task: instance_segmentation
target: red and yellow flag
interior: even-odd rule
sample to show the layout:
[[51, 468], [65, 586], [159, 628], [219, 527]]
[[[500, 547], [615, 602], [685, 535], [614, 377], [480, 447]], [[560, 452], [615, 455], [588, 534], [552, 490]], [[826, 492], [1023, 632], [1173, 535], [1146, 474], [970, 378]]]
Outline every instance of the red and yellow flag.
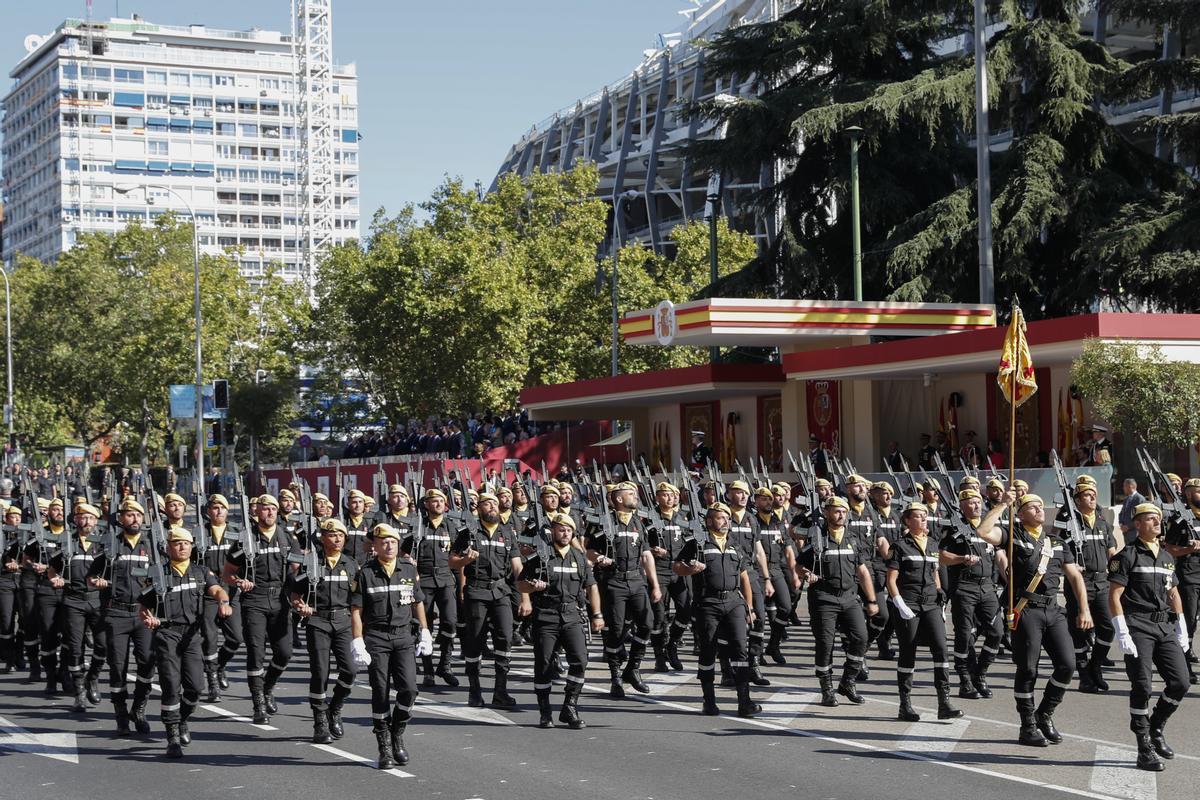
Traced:
[[997, 382], [1003, 395], [1014, 407], [1018, 407], [1035, 394], [1038, 389], [1032, 359], [1026, 337], [1026, 325], [1020, 308], [1014, 304], [1012, 319], [1004, 340], [1000, 364], [998, 369]]

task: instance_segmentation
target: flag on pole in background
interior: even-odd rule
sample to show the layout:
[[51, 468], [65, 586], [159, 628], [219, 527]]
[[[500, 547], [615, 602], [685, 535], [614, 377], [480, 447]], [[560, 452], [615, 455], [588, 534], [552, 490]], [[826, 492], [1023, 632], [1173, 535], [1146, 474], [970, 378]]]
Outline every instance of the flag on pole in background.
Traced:
[[1017, 408], [1036, 393], [1037, 385], [1034, 366], [1026, 337], [1026, 325], [1020, 308], [1014, 302], [1012, 320], [1005, 336], [997, 377], [997, 383], [1006, 400]]
[[1057, 422], [1058, 426], [1056, 439], [1057, 447], [1057, 452], [1061, 454], [1064, 459], [1069, 459], [1071, 455], [1071, 449], [1069, 440], [1071, 424], [1067, 398], [1061, 386], [1058, 401], [1058, 417]]

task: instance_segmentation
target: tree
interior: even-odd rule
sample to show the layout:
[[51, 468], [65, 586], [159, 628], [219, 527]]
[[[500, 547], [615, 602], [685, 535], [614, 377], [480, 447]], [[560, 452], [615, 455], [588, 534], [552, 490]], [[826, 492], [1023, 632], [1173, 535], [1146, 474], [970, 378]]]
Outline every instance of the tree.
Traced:
[[1156, 448], [1186, 448], [1196, 441], [1200, 431], [1200, 364], [1167, 361], [1158, 345], [1143, 347], [1130, 343], [1115, 343], [1092, 339], [1085, 343], [1082, 353], [1072, 366], [1072, 381], [1092, 404], [1098, 416], [1107, 421], [1118, 431], [1135, 439], [1139, 444]]
[[[89, 445], [107, 436], [146, 442], [151, 452], [159, 452], [169, 430], [167, 385], [191, 383], [195, 380], [192, 231], [167, 214], [148, 227], [132, 225], [114, 235], [87, 234], [52, 265], [21, 257], [13, 274], [14, 382], [28, 408], [45, 408], [42, 419], [61, 419], [74, 438]], [[262, 288], [250, 287], [229, 256], [202, 256], [200, 263], [203, 367], [205, 376], [236, 379], [257, 364], [295, 373], [294, 335], [303, 327], [302, 293], [269, 274]], [[36, 441], [56, 434], [54, 426], [31, 432]]]

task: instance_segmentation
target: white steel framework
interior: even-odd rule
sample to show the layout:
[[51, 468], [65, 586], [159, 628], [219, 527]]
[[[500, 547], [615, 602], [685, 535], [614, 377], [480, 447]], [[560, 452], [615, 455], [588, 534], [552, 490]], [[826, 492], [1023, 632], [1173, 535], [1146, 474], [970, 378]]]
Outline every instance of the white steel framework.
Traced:
[[336, 214], [334, 88], [332, 39], [332, 0], [292, 0], [293, 37], [300, 144], [297, 155], [300, 193], [300, 235], [304, 248], [304, 279], [311, 290], [314, 283], [318, 259], [334, 243]]

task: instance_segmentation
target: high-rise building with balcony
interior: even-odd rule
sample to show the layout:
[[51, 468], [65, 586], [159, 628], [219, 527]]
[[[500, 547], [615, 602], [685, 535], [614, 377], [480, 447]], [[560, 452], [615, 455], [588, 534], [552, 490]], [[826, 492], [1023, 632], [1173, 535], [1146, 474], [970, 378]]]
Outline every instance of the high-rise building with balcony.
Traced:
[[[7, 213], [2, 249], [6, 262], [19, 253], [50, 261], [72, 246], [82, 232], [114, 232], [133, 220], [147, 223], [167, 210], [189, 215], [176, 193], [194, 208], [202, 251], [236, 251], [243, 274], [252, 279], [278, 264], [287, 279], [304, 277], [304, 201], [297, 148], [301, 138], [292, 36], [278, 32], [217, 30], [200, 25], [174, 26], [153, 24], [136, 17], [105, 22], [65, 21], [50, 35], [27, 37], [27, 53], [9, 74], [15, 83], [3, 98], [3, 198]], [[333, 243], [359, 238], [359, 145], [356, 70], [352, 64], [333, 66], [334, 169], [332, 214]], [[115, 189], [151, 185], [170, 187], [120, 193]]]

